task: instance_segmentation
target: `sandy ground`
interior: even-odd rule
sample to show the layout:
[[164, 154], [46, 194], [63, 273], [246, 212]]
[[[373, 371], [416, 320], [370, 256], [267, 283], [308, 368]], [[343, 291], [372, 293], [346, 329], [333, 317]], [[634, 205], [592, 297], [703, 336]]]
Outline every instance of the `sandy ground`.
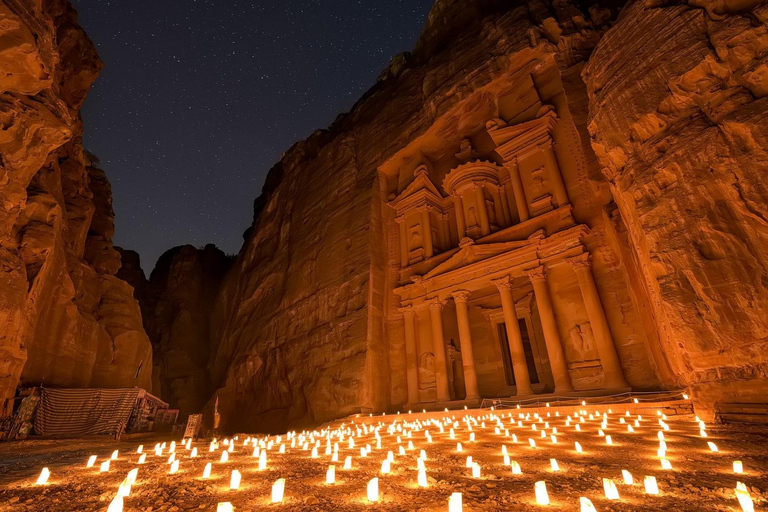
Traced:
[[[610, 447], [598, 433], [601, 417], [565, 425], [566, 415], [555, 416], [555, 409], [541, 409], [541, 421], [549, 421], [549, 429], [531, 414], [521, 427], [517, 425], [519, 411], [469, 411], [468, 415], [476, 418], [474, 443], [461, 412], [349, 418], [330, 424], [328, 428], [369, 426], [370, 432], [354, 438], [355, 446], [350, 450], [347, 438], [340, 442], [335, 485], [325, 484], [325, 474], [332, 457], [325, 454], [325, 435], [320, 436], [319, 458], [283, 437], [287, 452], [280, 455], [278, 442], [268, 452], [268, 469], [260, 471], [250, 445], [242, 446], [247, 436], [240, 435], [228, 462], [219, 462], [222, 447], [211, 454], [207, 440], [196, 441], [200, 456], [193, 459], [183, 446], [176, 448], [180, 471], [170, 475], [167, 450], [160, 456], [154, 455], [155, 438], [118, 442], [103, 439], [65, 440], [37, 440], [0, 444], [0, 511], [104, 511], [130, 469], [139, 467], [138, 478], [125, 502], [125, 511], [216, 510], [218, 502], [231, 502], [235, 510], [448, 510], [448, 498], [454, 491], [463, 493], [464, 510], [579, 510], [579, 496], [588, 497], [598, 511], [677, 510], [741, 510], [734, 491], [737, 480], [747, 484], [756, 510], [768, 510], [768, 427], [706, 425], [707, 439], [700, 437], [699, 427], [692, 416], [668, 417], [669, 430], [664, 432], [672, 470], [663, 470], [657, 457], [659, 418], [645, 415], [634, 433], [627, 432], [627, 425], [633, 425], [637, 416], [624, 417], [622, 407], [614, 407], [605, 432], [613, 437]], [[422, 448], [426, 451], [427, 488], [417, 487], [417, 459]], [[535, 503], [534, 483], [544, 479], [552, 503], [546, 507]], [[277, 478], [286, 478], [284, 503], [271, 504], [271, 486]], [[366, 497], [366, 484], [378, 475], [381, 501], [370, 504]], [[608, 501], [603, 492], [603, 478], [613, 478], [621, 499]], [[656, 476], [660, 495], [645, 495], [643, 481], [645, 475]], [[515, 475], [504, 463], [501, 445], [506, 445], [510, 458], [520, 464], [523, 474]], [[453, 441], [450, 437], [450, 422], [442, 434], [434, 423], [452, 416], [458, 421]], [[381, 464], [390, 449], [395, 454], [391, 474], [380, 474]], [[240, 490], [229, 490], [230, 473], [235, 468], [243, 474]], [[468, 454], [481, 466], [481, 478], [474, 478], [465, 463]], [[50, 482], [44, 486], [33, 485], [43, 466], [51, 470]], [[98, 467], [116, 449], [120, 450], [108, 473], [100, 473]], [[138, 467], [137, 444], [143, 443], [148, 462]], [[635, 485], [623, 484], [621, 469], [631, 471]], [[213, 462], [211, 479], [201, 478], [206, 462]], [[744, 474], [733, 474], [733, 460], [743, 461]], [[376, 449], [374, 426], [379, 424], [382, 448]], [[85, 468], [89, 455], [99, 456], [95, 468]], [[557, 427], [557, 443], [540, 435], [543, 428], [549, 437]], [[371, 454], [362, 459], [359, 448], [371, 444]], [[347, 455], [353, 458], [352, 470], [342, 470]], [[561, 471], [552, 471], [549, 458], [557, 458]], [[720, 452], [711, 453], [706, 441], [715, 442]], [[394, 421], [403, 431], [387, 432]], [[397, 435], [407, 455], [399, 455]], [[424, 431], [429, 430], [434, 442], [428, 444]], [[583, 454], [575, 451], [574, 442], [582, 444]], [[495, 433], [499, 415], [504, 428]], [[529, 438], [536, 440], [537, 448], [529, 447]], [[463, 452], [457, 452], [456, 442], [463, 444]], [[415, 447], [407, 451], [409, 439]]]

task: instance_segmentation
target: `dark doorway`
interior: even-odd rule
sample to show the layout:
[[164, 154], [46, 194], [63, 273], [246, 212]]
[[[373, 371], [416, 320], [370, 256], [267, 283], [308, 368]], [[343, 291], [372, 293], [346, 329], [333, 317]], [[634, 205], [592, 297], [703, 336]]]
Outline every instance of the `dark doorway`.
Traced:
[[[506, 324], [503, 322], [497, 325], [504, 372], [507, 385], [512, 386], [516, 385], [509, 345], [506, 329]], [[521, 335], [523, 347], [530, 378], [531, 384], [538, 384], [539, 380], [526, 322], [522, 319], [518, 319], [518, 323]]]

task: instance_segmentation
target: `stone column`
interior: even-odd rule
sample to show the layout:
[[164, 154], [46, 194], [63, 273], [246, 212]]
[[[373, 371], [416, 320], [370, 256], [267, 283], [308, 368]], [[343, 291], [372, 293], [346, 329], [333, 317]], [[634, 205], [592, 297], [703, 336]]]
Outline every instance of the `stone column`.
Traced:
[[544, 267], [540, 266], [525, 272], [533, 286], [536, 301], [542, 325], [548, 355], [555, 383], [555, 392], [571, 392], [573, 388], [568, 370], [564, 351], [560, 341], [559, 333], [552, 305]]
[[454, 207], [457, 223], [458, 237], [459, 241], [466, 236], [466, 222], [464, 214], [462, 198], [456, 193], [453, 197], [454, 203]]
[[483, 187], [478, 184], [473, 184], [475, 195], [481, 230], [483, 236], [490, 234], [490, 226], [485, 199]]
[[555, 200], [558, 207], [562, 206], [569, 203], [569, 200], [554, 150], [553, 144], [551, 141], [539, 147], [541, 151], [543, 151], [545, 159], [545, 164], [547, 168], [549, 177], [552, 180]]
[[401, 216], [396, 217], [396, 221], [399, 225], [401, 256], [401, 266], [406, 268], [409, 264], [409, 252], [407, 236], [407, 229], [405, 217], [404, 215], [399, 215]]
[[478, 391], [477, 377], [474, 358], [468, 312], [467, 301], [471, 292], [461, 290], [453, 293], [456, 309], [461, 349], [466, 395], [466, 400], [477, 399], [481, 398]]
[[497, 190], [497, 193], [499, 197], [501, 204], [504, 221], [504, 226], [509, 227], [512, 223], [512, 221], [509, 209], [507, 192], [504, 186], [500, 185]]
[[441, 402], [450, 401], [450, 395], [448, 383], [448, 376], [444, 336], [442, 322], [442, 311], [446, 302], [434, 299], [429, 305], [431, 320], [436, 383], [437, 400]]
[[442, 251], [446, 251], [450, 249], [452, 245], [451, 241], [448, 216], [444, 213], [439, 213], [440, 223], [439, 225], [440, 229], [440, 234], [442, 246]]
[[511, 280], [508, 276], [501, 279], [495, 280], [493, 282], [499, 290], [504, 317], [509, 349], [512, 361], [517, 391], [517, 395], [529, 395], [533, 394], [527, 362], [513, 297]]
[[530, 217], [528, 205], [521, 179], [519, 172], [519, 168], [517, 158], [513, 158], [507, 165], [507, 168], [510, 174], [511, 182], [515, 199], [515, 202], [519, 217], [521, 222], [527, 221]]
[[600, 298], [596, 287], [591, 269], [590, 257], [589, 253], [584, 253], [576, 257], [568, 259], [576, 274], [594, 336], [597, 348], [603, 368], [605, 388], [614, 389], [628, 388], [629, 386], [625, 378]]
[[403, 314], [405, 331], [406, 371], [407, 384], [408, 404], [413, 405], [419, 402], [418, 363], [418, 358], [415, 333], [416, 329], [415, 322], [415, 312], [412, 306], [407, 306], [400, 309]]
[[421, 224], [423, 232], [423, 236], [425, 255], [425, 259], [428, 259], [432, 257], [434, 253], [432, 237], [432, 233], [430, 217], [430, 212], [431, 208], [427, 205], [421, 205], [418, 209], [421, 215]]
[[508, 225], [505, 217], [504, 210], [502, 206], [501, 198], [498, 187], [493, 186], [490, 190], [494, 205], [494, 210], [496, 215], [497, 223], [497, 228], [502, 229]]

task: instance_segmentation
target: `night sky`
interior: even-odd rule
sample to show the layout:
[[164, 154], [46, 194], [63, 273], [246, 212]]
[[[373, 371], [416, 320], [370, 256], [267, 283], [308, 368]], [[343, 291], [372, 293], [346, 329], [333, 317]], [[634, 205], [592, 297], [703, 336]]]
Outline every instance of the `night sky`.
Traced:
[[259, 194], [268, 170], [295, 141], [308, 137], [315, 129], [327, 127], [339, 113], [344, 112], [373, 84], [392, 56], [412, 49], [434, 0], [108, 0], [72, 0], [80, 14], [80, 22], [94, 42], [106, 66], [84, 105], [85, 148], [97, 155], [112, 184], [116, 219], [115, 244], [141, 253], [143, 269], [148, 273], [161, 253], [175, 245], [214, 243], [227, 253], [237, 253], [242, 243], [242, 233], [251, 225], [253, 201]]

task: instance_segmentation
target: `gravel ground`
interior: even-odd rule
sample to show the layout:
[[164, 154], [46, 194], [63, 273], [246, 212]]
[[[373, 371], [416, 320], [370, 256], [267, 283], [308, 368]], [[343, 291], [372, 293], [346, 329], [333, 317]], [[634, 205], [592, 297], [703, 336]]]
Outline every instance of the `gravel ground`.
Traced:
[[[104, 439], [32, 440], [0, 444], [0, 511], [105, 511], [130, 469], [139, 467], [138, 478], [125, 502], [126, 511], [215, 511], [218, 502], [231, 502], [237, 512], [252, 510], [448, 510], [448, 499], [452, 492], [463, 493], [464, 510], [579, 510], [579, 496], [588, 497], [598, 511], [712, 510], [741, 511], [734, 490], [737, 480], [747, 485], [756, 510], [768, 510], [768, 427], [706, 425], [707, 439], [701, 437], [694, 417], [682, 416], [667, 418], [668, 429], [664, 434], [672, 470], [662, 470], [658, 456], [659, 417], [643, 417], [638, 427], [634, 427], [637, 416], [625, 417], [620, 407], [614, 407], [604, 433], [612, 436], [613, 446], [597, 433], [603, 417], [566, 423], [566, 413], [556, 416], [556, 409], [539, 409], [541, 422], [528, 410], [530, 417], [518, 427], [518, 410], [435, 413], [349, 418], [324, 426], [328, 429], [369, 427], [369, 433], [354, 438], [355, 446], [350, 450], [347, 438], [340, 442], [335, 484], [325, 484], [325, 474], [332, 457], [325, 454], [325, 436], [320, 434], [319, 458], [282, 436], [287, 452], [281, 455], [276, 442], [268, 452], [267, 470], [260, 471], [250, 445], [242, 446], [248, 436], [240, 434], [228, 462], [219, 462], [222, 446], [211, 454], [208, 440], [194, 442], [201, 455], [194, 459], [182, 445], [176, 449], [180, 470], [169, 475], [168, 452], [155, 456], [154, 443], [171, 439], [148, 438], [119, 442]], [[417, 459], [422, 448], [426, 451], [427, 488], [417, 487]], [[285, 501], [271, 505], [271, 485], [278, 478], [286, 478]], [[547, 507], [535, 503], [534, 483], [545, 480], [551, 502]], [[378, 475], [381, 501], [372, 505], [366, 498], [366, 484]], [[621, 499], [608, 501], [603, 492], [603, 478], [613, 478]], [[644, 494], [643, 478], [648, 474], [657, 478], [660, 495]], [[506, 445], [510, 458], [519, 463], [523, 473], [516, 475], [504, 463], [501, 445]], [[230, 473], [235, 468], [243, 474], [240, 490], [229, 490]], [[120, 452], [107, 473], [99, 473], [99, 466], [116, 448]], [[468, 454], [481, 466], [481, 478], [474, 478], [465, 463]], [[389, 450], [395, 452], [390, 475], [378, 473]], [[435, 423], [450, 417], [456, 418], [455, 439], [450, 439], [451, 423], [445, 424], [442, 435]], [[34, 484], [43, 466], [51, 470], [49, 482], [42, 487]], [[464, 416], [476, 418], [473, 430], [477, 440], [471, 442]], [[138, 466], [136, 449], [143, 442], [148, 462]], [[380, 425], [382, 448], [377, 450], [372, 426]], [[635, 485], [623, 484], [622, 468], [633, 474]], [[206, 462], [213, 462], [211, 479], [201, 479]], [[743, 461], [744, 474], [733, 474], [732, 462]], [[372, 445], [370, 456], [360, 457], [360, 446]], [[90, 454], [99, 457], [94, 468], [85, 468]], [[541, 436], [542, 429], [550, 436], [557, 427], [557, 443]], [[352, 470], [342, 470], [347, 455], [353, 458]], [[561, 471], [552, 471], [549, 458], [557, 458]], [[398, 455], [398, 434], [407, 455]], [[708, 448], [707, 441], [716, 443], [720, 452], [714, 453]], [[387, 432], [393, 421], [404, 430]], [[430, 431], [434, 442], [428, 444], [424, 431]], [[583, 454], [575, 451], [574, 442], [582, 444]], [[504, 427], [496, 434], [498, 417]], [[584, 410], [592, 414], [599, 409], [591, 406]], [[528, 438], [534, 439], [538, 447], [530, 447]], [[463, 444], [463, 452], [457, 452], [456, 442]], [[635, 433], [627, 433], [627, 425], [633, 425]], [[407, 450], [409, 439], [415, 449]]]

